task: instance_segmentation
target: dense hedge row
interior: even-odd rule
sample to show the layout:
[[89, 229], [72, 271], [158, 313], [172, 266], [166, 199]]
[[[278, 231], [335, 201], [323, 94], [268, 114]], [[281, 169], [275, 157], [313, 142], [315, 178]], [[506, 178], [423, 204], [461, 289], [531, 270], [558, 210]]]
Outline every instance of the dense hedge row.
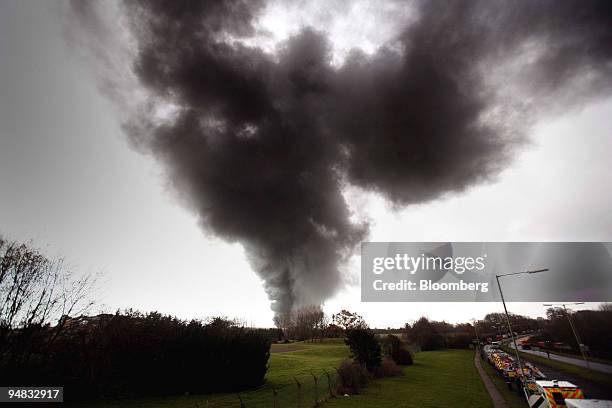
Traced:
[[130, 313], [68, 320], [57, 336], [55, 329], [47, 327], [31, 327], [26, 331], [4, 333], [0, 347], [0, 384], [25, 386], [30, 385], [65, 386], [65, 398], [74, 400], [87, 398], [217, 392], [244, 390], [263, 383], [269, 357], [270, 341], [260, 333], [239, 327], [219, 319], [207, 324], [197, 321], [186, 322], [156, 313], [145, 315]]

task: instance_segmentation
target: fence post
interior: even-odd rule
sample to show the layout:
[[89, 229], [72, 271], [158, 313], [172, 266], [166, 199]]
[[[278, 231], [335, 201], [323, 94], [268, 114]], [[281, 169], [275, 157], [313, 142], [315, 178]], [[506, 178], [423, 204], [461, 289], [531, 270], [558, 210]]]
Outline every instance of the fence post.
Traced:
[[314, 373], [311, 372], [311, 374], [314, 380], [314, 406], [317, 407], [319, 406], [318, 395], [318, 380]]
[[302, 408], [302, 385], [294, 376], [294, 379], [297, 385], [297, 399], [296, 404], [297, 402], [297, 408]]
[[337, 367], [334, 367], [334, 368], [336, 371], [338, 375], [341, 380], [342, 385], [343, 384], [345, 383], [345, 379], [341, 372], [340, 371]]
[[329, 397], [334, 397], [332, 387], [331, 378], [329, 374], [325, 369], [324, 372], [327, 377], [328, 381], [328, 387]]
[[278, 396], [276, 388], [273, 388], [273, 408], [279, 408], [278, 401]]

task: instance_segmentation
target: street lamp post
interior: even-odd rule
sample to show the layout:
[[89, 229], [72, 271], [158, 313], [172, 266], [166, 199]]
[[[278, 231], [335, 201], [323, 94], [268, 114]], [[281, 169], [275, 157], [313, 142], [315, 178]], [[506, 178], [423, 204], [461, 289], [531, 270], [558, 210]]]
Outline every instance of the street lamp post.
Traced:
[[502, 290], [499, 278], [505, 276], [517, 275], [522, 274], [533, 274], [548, 271], [548, 267], [543, 269], [536, 270], [530, 271], [526, 271], [511, 273], [496, 275], [497, 283], [504, 308], [506, 318], [508, 327], [512, 340], [516, 354], [517, 361], [519, 368], [523, 391], [526, 399], [528, 402], [529, 397], [527, 392], [525, 388], [525, 381], [523, 368], [519, 353], [518, 347], [516, 341], [511, 325], [510, 320]]
[[478, 343], [479, 347], [480, 345], [480, 341], [478, 332], [477, 327], [477, 323], [479, 322], [475, 319], [473, 319], [475, 333]]
[[477, 344], [476, 349], [479, 355], [480, 355], [480, 340], [478, 332], [477, 325], [478, 321], [476, 319], [472, 319], [474, 324], [475, 336], [476, 334]]
[[584, 304], [584, 302], [574, 302], [576, 303], [558, 304], [542, 304], [545, 306], [549, 306], [553, 307], [556, 305], [561, 305], [563, 308], [573, 333], [576, 340], [587, 369], [590, 370], [590, 365], [587, 357], [584, 351], [584, 346], [576, 329], [572, 320], [569, 312], [567, 306], [570, 305], [577, 305]]

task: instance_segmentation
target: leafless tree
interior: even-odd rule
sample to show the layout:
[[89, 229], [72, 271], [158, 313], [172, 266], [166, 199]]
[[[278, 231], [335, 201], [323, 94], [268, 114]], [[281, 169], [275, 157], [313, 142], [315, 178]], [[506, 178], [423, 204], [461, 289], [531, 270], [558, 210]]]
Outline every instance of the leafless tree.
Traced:
[[309, 339], [313, 342], [316, 338], [320, 338], [321, 333], [320, 328], [324, 320], [325, 314], [320, 306], [308, 306], [297, 310], [295, 313], [295, 334], [296, 338], [305, 340]]
[[599, 305], [599, 310], [601, 311], [608, 312], [612, 312], [612, 303], [603, 303]]
[[344, 331], [356, 328], [366, 328], [368, 327], [363, 317], [353, 312], [344, 309], [336, 314], [332, 315], [332, 323], [343, 331]]
[[300, 340], [308, 340], [313, 341], [322, 338], [328, 325], [328, 320], [321, 306], [306, 306], [292, 312], [288, 312], [275, 315], [274, 322], [276, 327], [282, 330], [285, 338], [290, 338]]
[[284, 338], [287, 339], [290, 337], [290, 333], [293, 326], [293, 314], [289, 311], [279, 313], [274, 316], [274, 323], [277, 328], [281, 330]]
[[78, 277], [67, 268], [62, 260], [50, 260], [31, 246], [6, 240], [0, 237], [0, 326], [5, 332], [49, 323], [57, 319], [58, 323], [55, 329], [60, 330], [66, 319], [62, 319], [63, 316], [72, 316], [86, 313], [94, 303], [90, 298], [94, 288], [96, 279], [90, 275]]
[[318, 335], [319, 340], [322, 342], [327, 333], [328, 329], [330, 325], [330, 317], [324, 313], [321, 308], [321, 312], [318, 317], [316, 325], [316, 331]]

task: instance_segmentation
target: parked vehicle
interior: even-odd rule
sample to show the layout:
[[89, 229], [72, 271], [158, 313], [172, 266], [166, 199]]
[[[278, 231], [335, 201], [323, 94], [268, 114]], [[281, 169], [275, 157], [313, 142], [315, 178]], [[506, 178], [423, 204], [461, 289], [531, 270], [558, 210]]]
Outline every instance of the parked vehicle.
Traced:
[[514, 389], [522, 395], [523, 391], [528, 395], [528, 403], [530, 408], [612, 408], [612, 401], [591, 399], [586, 399], [580, 387], [568, 381], [556, 380], [546, 380], [546, 376], [535, 366], [529, 362], [523, 362], [523, 376], [513, 356], [500, 349], [500, 346], [494, 343], [484, 345], [483, 350], [486, 359], [504, 379], [510, 389]]
[[529, 408], [563, 408], [567, 407], [566, 403], [566, 399], [577, 400], [584, 400], [584, 395], [579, 387], [567, 381], [560, 381], [554, 380], [550, 381], [544, 380], [536, 380], [533, 394], [528, 398]]

